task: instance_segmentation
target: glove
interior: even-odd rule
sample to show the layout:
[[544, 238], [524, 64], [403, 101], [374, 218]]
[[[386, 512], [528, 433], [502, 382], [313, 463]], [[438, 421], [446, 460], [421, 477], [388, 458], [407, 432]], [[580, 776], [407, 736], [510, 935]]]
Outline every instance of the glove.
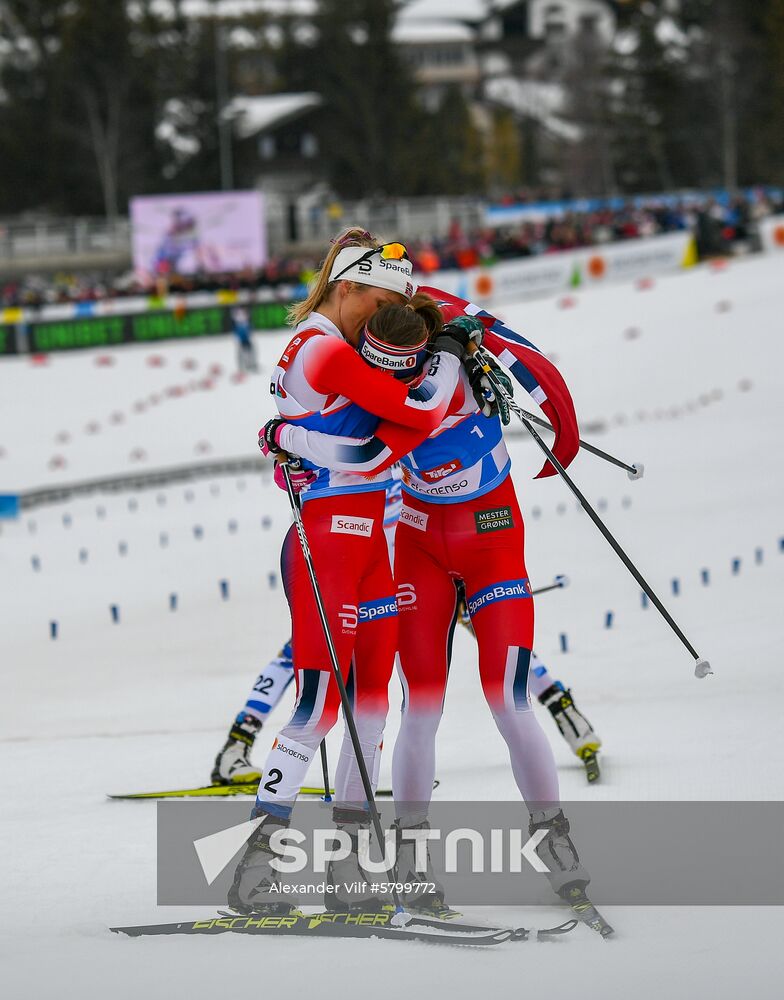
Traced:
[[443, 352], [452, 354], [459, 359], [463, 358], [471, 341], [480, 347], [485, 331], [484, 323], [474, 317], [463, 315], [449, 321], [442, 329], [436, 338], [433, 347], [433, 353]]
[[258, 442], [261, 452], [266, 456], [279, 454], [285, 450], [280, 443], [280, 435], [284, 427], [287, 426], [286, 421], [278, 417], [270, 420], [258, 431]]
[[475, 355], [466, 358], [463, 362], [476, 403], [483, 415], [487, 417], [498, 415], [503, 425], [508, 425], [511, 419], [510, 410], [505, 393], [513, 397], [513, 386], [506, 372], [496, 363], [485, 355], [484, 359], [492, 370], [495, 377], [505, 392], [497, 392], [491, 380], [485, 372], [482, 365]]
[[[318, 476], [314, 470], [305, 469], [302, 464], [300, 459], [296, 458], [290, 460], [287, 464], [293, 492], [298, 495], [317, 480]], [[282, 465], [276, 461], [274, 473], [274, 482], [281, 489], [286, 490], [286, 484]]]

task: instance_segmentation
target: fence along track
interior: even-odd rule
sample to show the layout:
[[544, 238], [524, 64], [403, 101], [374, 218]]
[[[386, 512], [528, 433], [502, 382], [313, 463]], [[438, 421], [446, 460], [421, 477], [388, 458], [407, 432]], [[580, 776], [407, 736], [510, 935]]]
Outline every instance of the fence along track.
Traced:
[[267, 471], [271, 471], [271, 462], [259, 456], [215, 460], [117, 476], [98, 478], [19, 492], [20, 509], [24, 512], [46, 505], [90, 494], [117, 493], [147, 489], [200, 479], [248, 473], [261, 475], [262, 479]]

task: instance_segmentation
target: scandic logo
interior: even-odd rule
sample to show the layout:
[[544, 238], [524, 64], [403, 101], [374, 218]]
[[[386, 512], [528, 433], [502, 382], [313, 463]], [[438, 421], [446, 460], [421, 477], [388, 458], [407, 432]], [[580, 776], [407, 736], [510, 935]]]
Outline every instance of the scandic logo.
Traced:
[[364, 537], [370, 537], [372, 533], [374, 522], [374, 518], [366, 518], [354, 517], [346, 515], [333, 515], [331, 525], [331, 533], [338, 533], [356, 535]]
[[518, 598], [532, 598], [530, 584], [528, 578], [506, 581], [485, 588], [470, 597], [467, 602], [468, 613], [473, 616], [477, 612], [488, 605], [499, 601]]
[[401, 509], [400, 518], [400, 522], [404, 523], [412, 527], [422, 531], [426, 531], [429, 517], [430, 515], [403, 505]]
[[428, 482], [437, 482], [442, 479], [463, 468], [462, 463], [456, 459], [448, 463], [430, 470], [420, 470], [419, 474], [421, 478]]

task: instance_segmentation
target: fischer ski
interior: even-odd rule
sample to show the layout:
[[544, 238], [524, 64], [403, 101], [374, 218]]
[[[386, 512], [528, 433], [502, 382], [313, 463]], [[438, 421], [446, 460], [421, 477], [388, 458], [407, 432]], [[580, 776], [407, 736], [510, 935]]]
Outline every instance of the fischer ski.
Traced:
[[113, 932], [133, 937], [175, 935], [212, 935], [226, 933], [290, 936], [366, 938], [376, 937], [391, 940], [412, 940], [466, 946], [485, 946], [529, 940], [532, 934], [537, 940], [570, 932], [578, 923], [574, 919], [554, 928], [535, 931], [520, 927], [516, 928], [493, 926], [456, 921], [442, 921], [432, 918], [413, 916], [402, 926], [395, 926], [394, 919], [397, 914], [390, 908], [381, 912], [337, 913], [325, 911], [307, 914], [296, 911], [290, 915], [235, 914], [220, 910], [218, 916], [197, 921], [109, 928]]
[[201, 921], [109, 928], [114, 932], [134, 937], [183, 934], [187, 935], [233, 933], [261, 935], [361, 938], [381, 938], [391, 940], [413, 940], [431, 943], [471, 946], [491, 946], [509, 941], [524, 940], [528, 932], [522, 929], [484, 927], [459, 931], [453, 924], [447, 929], [414, 922], [398, 927], [393, 922], [396, 913], [390, 912], [344, 913], [320, 912], [312, 914], [295, 913], [288, 915], [252, 915], [214, 916]]
[[[219, 798], [239, 796], [256, 796], [259, 782], [243, 783], [239, 782], [234, 784], [216, 785], [210, 785], [188, 788], [159, 791], [116, 794], [109, 794], [108, 798], [115, 800], [148, 799], [189, 798], [202, 797], [215, 797]], [[325, 794], [322, 787], [302, 786], [300, 790], [300, 795], [321, 797]], [[379, 797], [392, 798], [392, 789], [378, 789], [375, 794]], [[433, 784], [434, 790], [439, 784], [438, 779]], [[330, 789], [330, 794], [334, 796], [334, 789]]]

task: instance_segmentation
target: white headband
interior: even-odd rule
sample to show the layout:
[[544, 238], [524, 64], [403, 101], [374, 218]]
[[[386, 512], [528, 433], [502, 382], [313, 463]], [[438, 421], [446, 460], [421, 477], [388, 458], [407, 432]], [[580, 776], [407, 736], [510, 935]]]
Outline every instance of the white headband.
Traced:
[[413, 265], [408, 259], [386, 259], [381, 256], [381, 248], [371, 254], [371, 249], [366, 247], [344, 247], [337, 255], [331, 269], [329, 280], [343, 279], [390, 290], [398, 293], [410, 300], [414, 293], [414, 284], [412, 280]]

